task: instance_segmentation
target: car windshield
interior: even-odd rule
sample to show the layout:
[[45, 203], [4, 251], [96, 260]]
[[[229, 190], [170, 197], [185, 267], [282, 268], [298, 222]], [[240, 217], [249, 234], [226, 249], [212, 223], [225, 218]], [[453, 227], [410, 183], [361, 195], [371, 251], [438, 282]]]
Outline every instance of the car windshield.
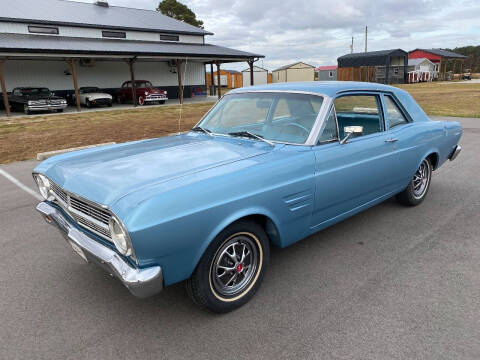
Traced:
[[137, 88], [150, 88], [154, 86], [148, 81], [138, 81], [135, 83]]
[[24, 88], [20, 91], [25, 95], [48, 95], [50, 94], [50, 90], [47, 88]]
[[85, 87], [80, 89], [80, 93], [99, 93], [100, 91], [101, 90], [97, 87]]
[[314, 95], [280, 92], [253, 92], [249, 93], [227, 94], [204, 118], [198, 126], [212, 133], [236, 136], [249, 135], [245, 132], [259, 136], [264, 139], [279, 142], [297, 144], [305, 143], [312, 129], [323, 102], [323, 97]]

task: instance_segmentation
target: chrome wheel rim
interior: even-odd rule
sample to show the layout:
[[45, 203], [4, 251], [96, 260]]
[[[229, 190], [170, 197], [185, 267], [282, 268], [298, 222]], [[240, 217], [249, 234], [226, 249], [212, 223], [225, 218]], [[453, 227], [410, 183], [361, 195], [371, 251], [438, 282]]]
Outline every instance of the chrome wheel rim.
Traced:
[[245, 290], [251, 283], [257, 271], [259, 259], [258, 249], [253, 239], [247, 233], [242, 233], [231, 237], [220, 247], [213, 260], [210, 274], [214, 290], [219, 294], [225, 296], [234, 296]]
[[430, 174], [428, 161], [424, 160], [421, 164], [414, 176], [412, 181], [413, 189], [413, 196], [417, 199], [422, 198], [427, 190], [430, 179]]

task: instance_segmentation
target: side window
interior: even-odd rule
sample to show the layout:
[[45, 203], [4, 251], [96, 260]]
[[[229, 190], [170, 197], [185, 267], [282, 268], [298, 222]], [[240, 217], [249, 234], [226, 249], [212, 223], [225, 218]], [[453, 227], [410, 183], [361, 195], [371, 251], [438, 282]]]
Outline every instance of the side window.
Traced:
[[396, 126], [408, 123], [408, 122], [401, 111], [400, 110], [397, 105], [391, 97], [392, 96], [385, 95], [384, 98], [385, 100], [385, 104], [389, 126], [390, 129]]
[[368, 135], [380, 132], [384, 130], [381, 108], [379, 98], [377, 95], [347, 95], [335, 99], [334, 103], [338, 124], [340, 140], [345, 136], [344, 128], [348, 126], [363, 126], [363, 132], [362, 136]]
[[320, 144], [338, 140], [338, 134], [336, 120], [335, 110], [333, 107], [329, 114], [328, 119], [327, 119], [323, 130], [318, 142], [318, 144]]

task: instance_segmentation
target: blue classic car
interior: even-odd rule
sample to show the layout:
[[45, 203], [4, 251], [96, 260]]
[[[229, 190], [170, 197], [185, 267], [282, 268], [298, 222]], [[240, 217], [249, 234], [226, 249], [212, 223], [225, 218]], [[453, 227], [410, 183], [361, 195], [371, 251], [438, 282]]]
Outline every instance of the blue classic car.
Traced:
[[236, 89], [224, 96], [191, 131], [161, 138], [119, 144], [60, 155], [42, 162], [34, 171], [33, 176], [45, 200], [36, 207], [47, 222], [56, 225], [75, 251], [88, 262], [94, 262], [116, 277], [136, 296], [145, 297], [158, 293], [166, 286], [186, 280], [187, 291], [195, 303], [217, 312], [227, 312], [245, 304], [258, 289], [267, 269], [270, 246], [285, 247], [393, 196], [402, 204], [412, 206], [423, 201], [429, 189], [432, 171], [459, 154], [462, 129], [458, 122], [431, 121], [408, 93], [397, 88], [378, 84], [347, 82], [277, 84]]

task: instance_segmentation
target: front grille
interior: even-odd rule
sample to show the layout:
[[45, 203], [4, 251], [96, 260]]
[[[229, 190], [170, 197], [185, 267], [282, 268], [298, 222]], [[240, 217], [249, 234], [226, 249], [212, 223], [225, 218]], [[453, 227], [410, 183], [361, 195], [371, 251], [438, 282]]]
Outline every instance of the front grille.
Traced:
[[107, 225], [108, 226], [111, 215], [109, 213], [102, 209], [94, 207], [83, 201], [70, 195], [70, 207], [94, 219]]
[[72, 214], [73, 219], [79, 224], [91, 230], [93, 230], [98, 233], [109, 239], [111, 239], [111, 237], [109, 229], [103, 228], [105, 227], [100, 226], [89, 220], [83, 217], [79, 216], [75, 214]]
[[51, 190], [53, 191], [57, 198], [60, 198], [66, 205], [68, 201], [67, 199], [67, 195], [66, 192], [53, 182], [50, 182], [51, 186]]
[[107, 210], [81, 199], [77, 196], [69, 193], [51, 181], [50, 182], [50, 186], [53, 194], [63, 209], [73, 218], [76, 223], [109, 240], [111, 240], [111, 236], [109, 228], [109, 221], [112, 215]]

